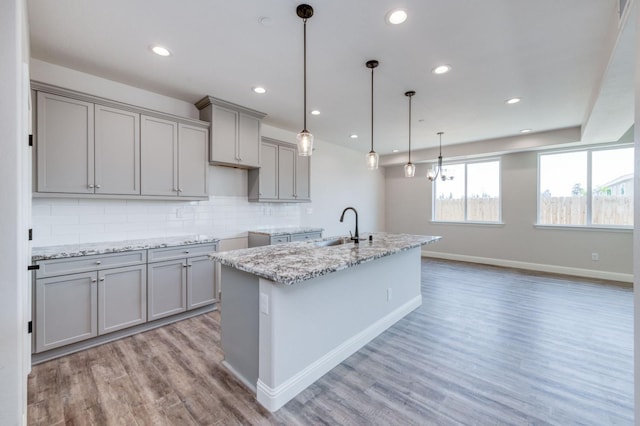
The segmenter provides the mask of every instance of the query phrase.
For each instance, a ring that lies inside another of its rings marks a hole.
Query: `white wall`
[[[23,0],[3,1],[0,17],[0,109],[0,190],[2,197],[0,208],[0,311],[0,425],[26,424],[26,373],[29,361],[28,338],[25,319],[27,308],[25,304],[28,293],[28,276],[27,271],[29,247],[26,238],[28,219],[25,215],[25,208],[24,197],[28,182],[24,181],[24,170],[25,158],[29,150],[26,145],[28,128],[25,121],[28,116],[28,109],[23,92],[24,73],[28,70],[28,33],[26,19],[26,6]]]
[[[635,142],[634,209],[634,240],[633,244],[634,276],[634,374],[635,418],[635,424],[640,423],[640,291],[638,291],[640,284],[640,131],[636,131],[634,135]],[[635,8],[635,14],[631,15],[629,19],[635,23],[636,32],[635,35],[635,109],[635,128],[640,130],[640,49],[637,48],[640,46],[640,8],[637,1],[633,5]]]
[[[344,224],[339,223],[340,214],[345,206],[354,206],[360,212],[360,228],[364,231],[382,230],[384,226],[384,176],[382,171],[370,171],[365,168],[364,154],[323,141],[317,140],[315,152],[311,159],[311,196],[314,203],[248,203],[247,198],[247,170],[209,165],[209,200],[197,202],[75,199],[33,198],[34,246],[117,240],[181,234],[209,234],[223,239],[244,238],[248,230],[269,226],[312,226],[325,228],[325,235],[347,234],[353,227],[353,218],[346,219]],[[194,118],[198,116],[195,106],[182,101],[34,59],[31,79],[160,111]],[[295,133],[264,125],[262,135],[289,142],[295,142]]]
[[[386,227],[389,232],[402,232],[443,236],[443,240],[425,249],[439,256],[497,264],[630,281],[633,272],[632,231],[625,231],[548,229],[535,227],[537,203],[537,152],[522,152],[502,156],[502,225],[445,224],[429,222],[432,216],[432,185],[426,177],[427,164],[418,165],[415,178],[409,179],[404,177],[401,165],[386,168]],[[600,260],[596,262],[591,260],[591,252],[599,253]]]

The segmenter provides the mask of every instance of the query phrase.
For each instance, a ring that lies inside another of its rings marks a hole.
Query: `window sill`
[[[491,222],[469,221],[442,221],[432,220],[428,222],[435,225],[461,225],[465,226],[466,225],[486,227],[502,227],[506,224],[502,222]]]
[[[593,225],[589,226],[585,225],[562,225],[540,224],[535,223],[533,226],[538,229],[559,230],[582,231],[610,232],[633,233],[633,227],[613,226]]]

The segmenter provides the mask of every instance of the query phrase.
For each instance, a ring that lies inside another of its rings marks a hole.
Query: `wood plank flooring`
[[[422,269],[423,305],[316,382],[273,415],[261,407],[252,395],[221,366],[219,312],[210,313],[35,366],[28,382],[28,420],[30,425],[317,425],[627,425],[633,424],[633,290],[614,283],[423,258]]]

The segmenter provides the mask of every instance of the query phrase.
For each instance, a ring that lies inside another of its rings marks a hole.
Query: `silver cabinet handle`
[[[189,267],[190,267],[194,266],[191,264],[186,265]]]
[[[92,279],[91,281],[92,283],[96,283],[98,281],[96,279]]]
[[[183,264],[182,267],[185,268],[188,266],[185,264]]]
[[[96,261],[96,265],[101,265],[102,262],[100,261]]]
[[[100,279],[99,277],[99,281],[103,282],[104,280],[105,282],[105,277],[101,277]]]
[[[100,189],[101,187],[101,185],[97,184],[99,185],[95,185],[95,188]]]
[[[183,190],[184,189],[180,188],[179,187],[178,192],[183,192]]]
[[[189,250],[184,250],[185,255],[186,254],[189,254]]]
[[[94,187],[94,185],[92,184],[88,184],[88,188],[93,189]]]

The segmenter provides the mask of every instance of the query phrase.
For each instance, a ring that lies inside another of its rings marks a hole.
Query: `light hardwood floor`
[[[423,258],[422,269],[423,305],[316,382],[277,412],[271,415],[221,366],[219,312],[210,313],[35,366],[29,380],[28,417],[30,425],[225,425],[246,424],[418,425],[631,425],[633,421],[633,304],[632,289],[612,283]]]

